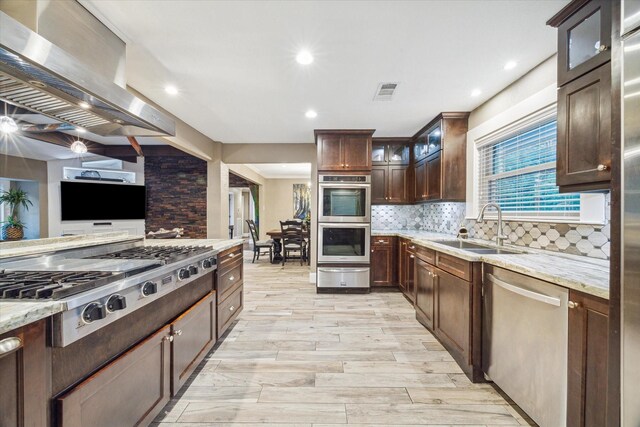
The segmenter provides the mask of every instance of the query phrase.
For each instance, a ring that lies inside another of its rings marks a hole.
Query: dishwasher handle
[[[561,299],[553,297],[543,294],[531,291],[508,283],[501,280],[490,274],[487,274],[489,281],[503,288],[504,289],[525,297],[531,299],[555,306],[559,307],[561,304]]]

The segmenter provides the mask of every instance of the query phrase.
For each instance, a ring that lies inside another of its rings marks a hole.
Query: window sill
[[[552,218],[530,217],[515,217],[503,216],[502,218],[503,222],[517,222],[540,223],[551,223],[555,224],[559,223],[568,224],[588,225],[599,226],[604,226],[608,224],[608,222],[588,221],[583,221],[579,219],[573,218]],[[483,221],[497,221],[497,216],[485,216]],[[464,220],[477,220],[477,217],[472,217],[466,216]]]

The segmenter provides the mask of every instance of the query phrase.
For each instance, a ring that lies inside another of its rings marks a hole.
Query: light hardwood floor
[[[283,267],[262,261],[252,265],[248,251],[245,255],[245,308],[235,325],[221,344],[210,353],[180,394],[168,404],[153,425],[158,427],[215,426],[281,426],[382,425],[475,426],[532,425],[489,384],[472,384],[437,340],[415,320],[413,308],[400,293],[375,293],[363,295],[340,295],[316,294],[314,286],[309,283],[309,268],[292,263]]]

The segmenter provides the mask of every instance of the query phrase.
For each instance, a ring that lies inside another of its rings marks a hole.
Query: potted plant
[[[1,231],[1,236],[3,240],[19,240],[23,238],[25,225],[18,219],[18,211],[21,206],[26,210],[33,205],[25,191],[20,189],[11,189],[7,191],[3,191],[0,195],[0,204],[8,203],[10,210],[10,214],[8,219],[3,223]]]

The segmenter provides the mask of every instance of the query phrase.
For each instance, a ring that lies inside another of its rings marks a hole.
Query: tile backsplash
[[[514,245],[605,259],[610,257],[610,225],[608,219],[606,225],[520,221],[503,221],[503,234],[509,238],[505,242]],[[488,219],[481,224],[472,219],[465,219],[466,203],[436,203],[417,205],[372,205],[372,228],[376,230],[391,230],[398,229],[417,230],[455,234],[463,221],[469,232],[469,237],[479,239],[494,240],[497,233],[497,221]]]

